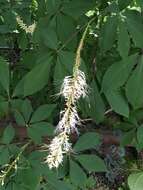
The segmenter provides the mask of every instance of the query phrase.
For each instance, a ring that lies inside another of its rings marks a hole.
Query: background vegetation
[[[0,0],[0,137],[0,167],[1,171],[0,178],[1,185],[0,190],[78,190],[101,189],[120,190],[142,190],[143,184],[143,127],[142,123],[143,119],[143,11],[143,0],[91,0]],[[82,53],[82,61],[81,70],[85,72],[89,89],[89,95],[84,99],[80,99],[78,106],[79,113],[83,125],[79,127],[80,135],[72,134],[71,141],[74,144],[73,151],[70,155],[66,155],[62,166],[56,170],[49,170],[48,165],[44,163],[44,159],[48,152],[44,151],[43,144],[48,145],[54,134],[54,129],[58,122],[60,110],[64,105],[63,99],[57,95],[59,93],[60,87],[65,76],[70,75],[75,61],[76,50],[84,30],[88,22],[93,18],[95,19],[90,25],[89,30]]]

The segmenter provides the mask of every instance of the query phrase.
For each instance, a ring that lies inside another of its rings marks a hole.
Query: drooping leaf
[[[75,151],[81,151],[86,150],[91,148],[95,148],[96,146],[100,144],[100,136],[96,133],[93,132],[89,132],[81,136],[75,145],[74,148]]]
[[[130,39],[127,29],[126,23],[122,21],[120,21],[119,24],[118,43],[118,50],[122,58],[124,58],[128,57],[129,50],[130,46]]]
[[[107,20],[103,26],[101,30],[100,39],[100,47],[103,52],[105,52],[111,49],[116,38],[117,26],[118,21],[116,16],[112,16],[114,17],[108,17]]]
[[[142,56],[139,62],[129,79],[126,85],[126,95],[128,99],[128,100],[132,105],[135,109],[139,108],[143,106],[143,90],[142,86],[143,78],[143,56]]]
[[[105,172],[107,170],[104,162],[101,158],[95,155],[79,155],[81,156],[76,156],[76,158],[84,168],[91,172],[93,171],[96,172]]]

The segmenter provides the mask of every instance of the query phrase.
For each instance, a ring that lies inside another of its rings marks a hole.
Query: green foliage
[[[120,130],[121,134],[121,140],[120,144],[123,148],[129,145],[134,147],[139,153],[143,148],[143,129],[142,125],[143,111],[143,40],[143,4],[142,0],[87,0],[39,0],[15,1],[1,0],[0,3],[0,133],[0,176],[15,161],[0,190],[66,190],[82,190],[94,188],[96,181],[90,176],[92,172],[107,172],[107,168],[105,162],[96,153],[99,151],[102,140],[100,132],[94,128],[102,128],[110,126],[110,130]],[[77,140],[73,133],[70,140],[74,144],[73,150],[70,154],[65,156],[63,165],[57,171],[53,170],[49,170],[48,166],[43,162],[49,151],[37,151],[37,149],[43,149],[43,144],[49,144],[54,134],[55,129],[60,117],[60,111],[64,106],[63,99],[59,97],[61,85],[65,76],[71,75],[75,61],[76,54],[76,50],[84,30],[88,22],[92,17],[95,20],[90,24],[89,31],[86,37],[81,60],[81,70],[84,71],[87,79],[88,89],[88,96],[84,99],[80,99],[79,104],[77,106],[81,120],[84,127],[79,127],[80,136]],[[130,174],[128,181],[130,190],[142,190],[142,172]],[[28,140],[32,141],[32,147],[26,152],[22,145]],[[25,29],[19,24],[17,19],[19,15],[27,29]],[[110,119],[113,120],[110,124]]]
[[[91,172],[92,171],[100,172],[104,172],[106,171],[106,167],[102,159],[97,156],[93,155],[81,155],[76,157],[77,159],[81,164],[84,168]]]
[[[133,189],[140,190],[141,190],[143,185],[143,179],[142,181],[143,177],[143,173],[141,172],[137,173],[135,173],[130,175],[128,179],[128,185],[129,183],[130,190],[135,190]]]
[[[13,140],[15,133],[13,127],[10,125],[5,128],[2,140],[2,143],[7,144],[8,144]]]
[[[96,146],[100,144],[100,139],[98,134],[91,132],[89,132],[81,136],[76,144],[75,143],[74,150],[77,151],[81,151],[86,150],[91,148],[95,148]]]

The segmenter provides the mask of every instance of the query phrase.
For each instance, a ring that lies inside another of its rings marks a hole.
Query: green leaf
[[[5,90],[6,90],[6,91],[9,95],[9,67],[7,62],[4,58],[0,57],[0,82]]]
[[[102,83],[102,91],[104,92],[116,89],[124,84],[127,80],[133,68],[136,63],[137,56],[136,54],[131,56],[126,59],[126,62],[120,61],[122,62],[115,63],[109,67],[104,75]]]
[[[136,12],[129,12],[129,14],[127,14],[127,21],[128,29],[131,35],[136,46],[142,48],[143,46],[143,40],[142,36],[143,30],[143,25],[140,15],[135,13]]]
[[[95,155],[79,155],[81,156],[76,156],[76,158],[84,168],[91,172],[105,172],[107,170],[104,162],[102,159]]]
[[[57,14],[56,20],[57,26],[57,34],[60,41],[64,44],[65,44],[67,40],[69,40],[74,33],[76,33],[76,25],[74,19],[71,19],[73,18],[67,15],[65,15],[60,12],[61,13]],[[70,49],[74,49],[76,47],[77,43],[77,37],[76,35],[73,39],[66,44],[66,48]],[[65,29],[66,27],[66,31]]]
[[[18,83],[15,88],[13,93],[12,97],[18,96],[22,96],[24,93],[24,78],[22,78]]]
[[[48,177],[48,184],[51,184],[50,185],[54,188],[51,190],[74,190],[71,186],[71,184],[70,184],[66,181],[59,180],[55,178],[52,176],[53,177],[49,176]],[[47,189],[49,188],[49,185],[48,185]]]
[[[61,82],[64,78],[66,75],[70,75],[72,71],[73,66],[75,58],[75,53],[66,51],[62,51],[58,54],[57,61],[55,68],[54,75],[54,81],[56,85],[57,83],[58,88],[60,88]],[[57,89],[58,91],[60,90],[58,89]]]
[[[61,0],[55,0],[57,1],[53,0],[49,0],[45,2],[46,4],[46,6],[48,14],[52,14],[56,12],[57,10],[58,12],[58,9],[61,3]],[[41,4],[41,3],[40,2],[40,4]],[[45,7],[45,6],[44,5],[44,7]],[[42,10],[43,12],[43,9]]]
[[[49,77],[48,75],[50,71],[51,61],[51,57],[48,56],[46,61],[35,66],[30,72],[26,74],[22,80],[18,83],[14,91],[14,92],[13,96],[17,96],[23,94],[24,96],[28,96],[33,94],[39,91],[47,84]],[[23,88],[23,92],[22,90]]]
[[[36,189],[36,188],[40,181],[40,177],[38,173],[36,172],[35,168],[27,168],[29,169],[25,169],[20,173],[20,177],[18,176],[21,180],[21,183],[25,185],[24,186],[27,188],[25,189],[34,189],[32,190]]]
[[[62,165],[60,165],[57,172],[58,172],[58,178],[60,179],[65,177],[65,175],[66,177],[69,172],[69,161],[68,156],[64,156],[63,160]]]
[[[76,19],[78,19],[81,15],[85,13],[89,10],[92,9],[95,5],[95,1],[91,0],[85,1],[87,0],[71,0],[73,1],[64,4],[63,8],[63,12],[67,14]]]
[[[138,128],[137,131],[137,139],[139,146],[140,150],[141,149],[143,148],[143,126],[142,126]]]
[[[128,55],[130,47],[130,39],[127,29],[126,23],[122,21],[119,22],[119,26],[118,41],[118,50],[122,58],[126,58]]]
[[[32,116],[31,121],[30,119],[30,123],[41,121],[51,117],[51,115],[54,110],[56,106],[55,104],[44,104],[46,105],[41,105],[34,113]]]
[[[14,129],[10,124],[9,127],[8,125],[4,131],[2,139],[2,143],[7,144],[9,144],[13,139],[15,135],[15,133]]]
[[[126,95],[128,99],[128,100],[132,105],[135,109],[139,108],[143,106],[143,90],[142,86],[143,78],[143,56],[142,56],[139,62],[129,79],[126,85]]]
[[[129,106],[127,101],[124,95],[120,89],[116,89],[116,90],[109,91],[105,93],[107,99],[112,109],[117,113],[123,116],[128,117],[129,115]]]
[[[130,175],[128,179],[128,183],[130,190],[142,190],[143,184],[143,172],[138,172],[140,173],[135,173]]]
[[[58,45],[58,42],[57,35],[54,29],[49,27],[50,28],[46,28],[44,27],[42,31],[42,39],[45,45],[51,48],[52,49],[57,49]]]
[[[4,165],[8,163],[9,163],[10,157],[10,156],[9,152],[8,147],[2,146],[0,148],[0,165]]]
[[[122,0],[118,0],[118,2],[120,10],[123,10],[124,9],[131,4],[132,0],[128,0],[124,1]]]
[[[130,144],[132,144],[133,140],[135,136],[135,130],[131,130],[131,131],[124,133],[124,134],[121,139],[121,143],[120,143],[122,147],[126,146]]]
[[[28,39],[25,32],[21,32],[19,37],[18,40],[19,48],[23,49],[21,50],[26,50],[26,49],[28,45]]]
[[[93,132],[89,132],[81,136],[75,145],[74,148],[75,151],[81,151],[86,150],[91,148],[95,148],[96,146],[100,144],[100,136],[96,133]]]
[[[27,128],[28,136],[36,143],[41,143],[42,137],[45,136],[49,136],[53,135],[54,129],[54,128],[50,123],[44,122],[40,122],[38,123],[32,124]]]
[[[91,90],[89,94],[90,106],[87,107],[89,107],[88,111],[89,115],[97,124],[103,121],[104,120],[105,106],[104,102],[99,91],[97,84],[94,80],[91,84]]]
[[[51,20],[46,17],[39,19],[39,21],[38,21],[36,29],[34,33],[34,38],[35,42],[40,44],[42,47],[45,46],[46,46],[52,49],[57,49],[58,45],[58,40],[56,32],[54,27],[50,25],[53,25],[51,24]]]
[[[7,115],[9,110],[9,102],[7,101],[0,101],[0,115]]]
[[[14,115],[16,122],[19,126],[25,126],[26,124],[26,122],[23,115],[22,114],[19,110],[14,110]]]
[[[105,104],[101,95],[98,88],[97,82],[94,80],[93,80],[90,85],[90,91],[87,98],[85,99],[81,99],[79,103],[79,107],[81,112],[83,116],[84,117],[86,118],[91,117],[94,121],[97,125],[98,124],[104,120],[105,108]]]
[[[72,183],[78,187],[79,187],[81,188],[84,184],[87,179],[86,175],[82,168],[75,162],[71,160],[70,161],[70,179]]]
[[[137,5],[141,7],[143,10],[143,1],[141,0],[136,0]]]
[[[21,109],[21,111],[23,115],[26,122],[27,124],[29,120],[32,112],[33,110],[31,103],[28,99],[25,99],[22,104]]]
[[[108,17],[107,20],[103,26],[101,30],[100,39],[100,47],[103,52],[105,52],[111,49],[113,45],[116,38],[117,26],[118,21],[116,16],[112,16],[114,17]]]

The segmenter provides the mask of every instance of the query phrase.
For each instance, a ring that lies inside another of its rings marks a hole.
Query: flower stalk
[[[76,53],[75,64],[73,68],[73,72],[72,76],[66,76],[61,87],[60,93],[65,99],[65,108],[60,114],[61,118],[57,126],[55,131],[56,135],[52,141],[48,148],[49,154],[46,158],[46,163],[48,163],[50,169],[54,168],[58,168],[59,166],[63,161],[63,155],[71,151],[72,150],[70,141],[69,143],[70,135],[71,133],[76,132],[78,135],[78,131],[77,127],[80,123],[80,119],[78,115],[76,104],[78,100],[82,97],[84,98],[87,94],[87,87],[86,78],[84,72],[79,69],[81,62],[81,53],[84,43],[84,41],[90,25],[93,20],[93,19],[89,21],[80,41],[78,48]]]

